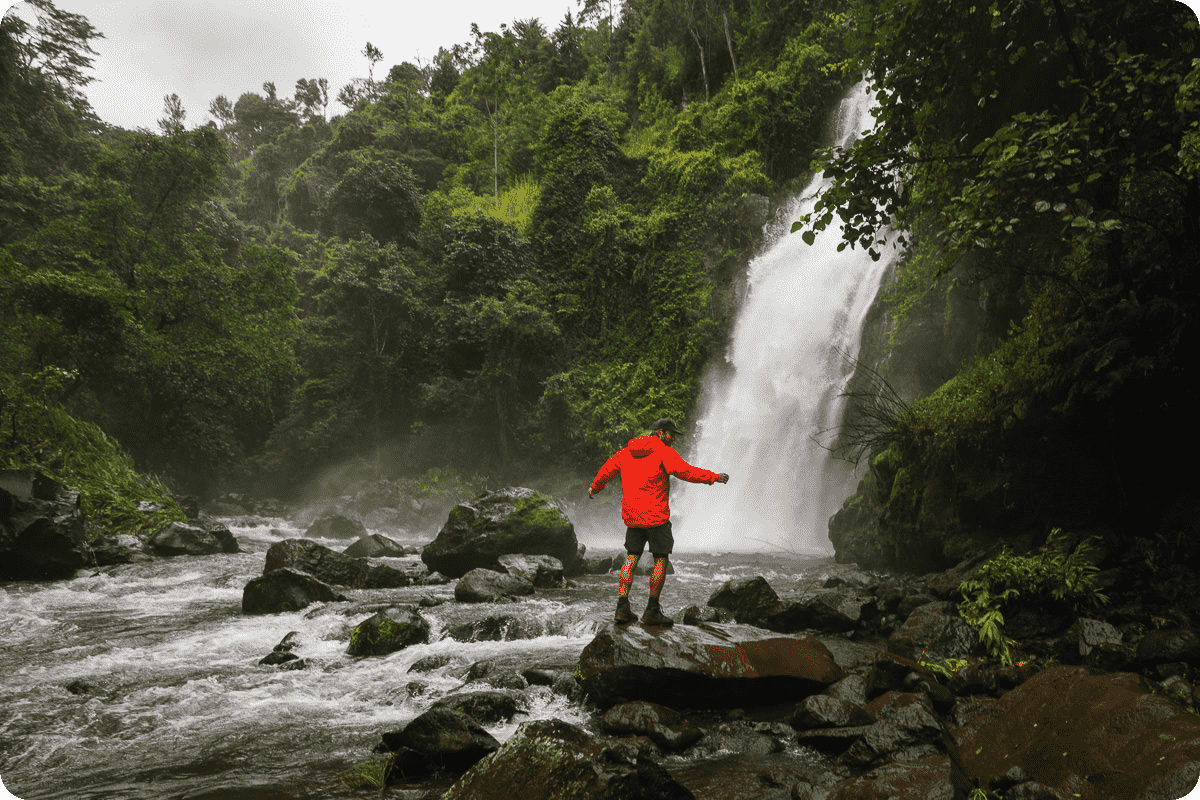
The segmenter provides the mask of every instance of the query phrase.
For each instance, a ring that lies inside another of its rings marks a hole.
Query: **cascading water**
[[[833,229],[824,233],[809,247],[799,234],[788,233],[790,222],[810,212],[825,182],[819,175],[797,197],[768,234],[768,247],[749,265],[746,296],[738,314],[724,364],[709,370],[695,440],[684,455],[690,463],[731,474],[727,486],[693,487],[685,484],[673,506],[681,547],[733,551],[777,549],[813,554],[830,552],[827,521],[854,488],[852,470],[826,449],[833,428],[841,422],[845,400],[840,396],[852,370],[843,353],[857,353],[864,319],[889,264],[885,257],[875,262],[862,248],[836,250],[841,237]],[[864,83],[857,85],[840,104],[834,144],[845,148],[872,125],[871,96]]]

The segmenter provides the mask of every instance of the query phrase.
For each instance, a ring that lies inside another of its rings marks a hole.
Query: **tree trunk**
[[[738,66],[732,42],[728,17],[726,12],[722,9],[722,14],[724,22],[725,35],[727,46],[730,56],[735,77],[735,81],[740,80],[739,75]]]
[[[709,87],[706,65],[704,49],[699,36],[694,26],[688,26],[697,45],[699,52],[705,91],[705,98],[707,102],[710,98]]]
[[[498,386],[495,397],[496,404],[498,444],[500,458],[502,466],[506,467],[511,464],[511,455],[508,437],[508,415],[503,390]]]

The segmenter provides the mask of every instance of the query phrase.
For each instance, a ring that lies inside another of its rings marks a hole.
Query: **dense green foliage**
[[[153,533],[170,522],[184,519],[184,514],[161,481],[137,472],[132,460],[119,444],[95,425],[73,417],[58,401],[63,389],[75,377],[55,367],[0,386],[0,419],[4,420],[0,436],[0,470],[31,469],[79,492],[81,507],[87,519],[89,536],[124,533]]]
[[[1024,531],[1042,536],[1053,527],[1110,529],[1132,537],[1155,537],[1161,525],[1177,526],[1192,489],[1176,458],[1198,443],[1189,411],[1196,404],[1196,265],[1200,260],[1200,189],[1194,152],[1200,48],[1195,18],[1182,3],[1050,0],[942,4],[933,0],[867,0],[850,10],[852,55],[875,82],[880,125],[846,152],[829,153],[824,163],[835,183],[801,227],[811,236],[840,218],[847,246],[878,248],[886,223],[899,232],[905,256],[891,290],[894,344],[973,314],[968,360],[944,385],[904,404],[891,403],[892,425],[874,441],[881,449],[855,513],[881,561],[925,569],[960,558],[972,546]]]
[[[590,2],[551,31],[538,20],[517,20],[492,33],[473,26],[470,41],[444,49],[429,64],[394,64],[369,42],[362,50],[367,76],[335,88],[319,77],[300,79],[291,98],[270,82],[235,99],[215,97],[201,126],[174,94],[166,96],[158,133],[114,129],[94,117],[83,94],[98,32],[82,18],[36,0],[37,25],[7,15],[0,38],[0,307],[0,390],[22,402],[19,427],[32,431],[30,417],[69,415],[119,441],[140,467],[196,492],[232,485],[285,494],[334,469],[349,479],[419,480],[446,468],[462,474],[559,475],[591,470],[614,447],[664,413],[686,421],[698,394],[699,375],[729,325],[728,285],[758,238],[761,222],[743,213],[748,195],[784,192],[809,170],[824,120],[853,76],[844,71],[844,21],[834,3],[739,0],[720,7],[663,0],[629,0],[621,8]],[[61,376],[52,395],[17,389],[50,373]],[[13,464],[44,464],[30,433]],[[331,95],[350,110],[329,119]]]

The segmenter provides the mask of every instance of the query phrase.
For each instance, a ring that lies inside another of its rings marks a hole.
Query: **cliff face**
[[[1023,550],[1041,541],[1054,526],[1079,535],[1100,534],[1114,564],[1141,565],[1140,579],[1161,591],[1197,563],[1197,520],[1189,457],[1197,442],[1197,427],[1191,414],[1197,400],[1195,306],[1191,266],[1175,265],[1170,282],[1146,279],[1122,296],[1114,294],[1062,318],[1061,308],[1043,298],[1028,302],[1020,330],[1005,338],[998,336],[1022,302],[1018,296],[978,292],[992,304],[973,302],[963,289],[946,304],[927,302],[886,347],[888,315],[880,310],[860,358],[858,410],[847,416],[848,426],[860,421],[885,380],[894,386],[899,400],[887,417],[891,428],[876,427],[869,448],[870,464],[857,492],[829,522],[837,560],[887,570],[933,571],[994,549],[1001,542]],[[946,366],[956,359],[967,364],[956,373]]]
[[[871,461],[861,488],[831,521],[830,535],[840,559],[886,569],[932,570],[1005,543],[1034,547],[1055,527],[1073,534],[1103,533],[1110,559],[1127,561],[1133,578],[1158,588],[1173,569],[1197,565],[1188,462],[1198,434],[1190,413],[1197,399],[1197,267],[1200,255],[1200,70],[1195,61],[1200,44],[1192,17],[1178,3],[1068,3],[1056,3],[1052,36],[1044,7],[1012,6],[985,26],[973,8],[915,1],[904,18],[879,19],[870,61],[880,86],[876,128],[826,167],[837,179],[822,201],[828,209],[840,203],[847,237],[870,247],[879,228],[888,224],[907,240],[887,310],[878,317],[889,346],[858,354],[864,367],[851,391],[860,407],[847,417],[840,446]]]

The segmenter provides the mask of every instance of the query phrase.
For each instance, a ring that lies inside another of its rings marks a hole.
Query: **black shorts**
[[[668,556],[673,550],[673,540],[671,523],[669,520],[661,525],[650,527],[628,527],[625,539],[625,547],[628,554],[641,556],[648,541],[650,552],[656,557]]]

